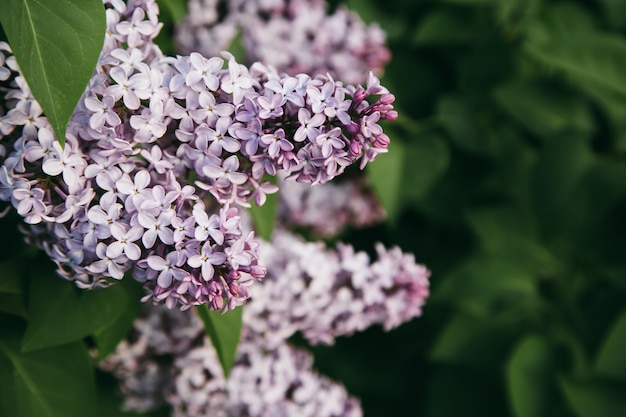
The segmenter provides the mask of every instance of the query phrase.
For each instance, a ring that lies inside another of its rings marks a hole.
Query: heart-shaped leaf
[[[209,311],[207,305],[202,305],[197,307],[197,311],[205,326],[205,330],[211,341],[215,349],[226,378],[228,377],[236,358],[237,349],[241,335],[243,307],[238,307],[222,315],[219,311]]]
[[[0,5],[0,20],[21,70],[34,96],[39,103],[53,128],[58,140],[64,144],[66,126],[93,73],[103,45],[106,27],[105,11],[101,0],[1,0]]]
[[[47,347],[60,345],[81,339],[86,336],[97,332],[113,323],[122,313],[129,300],[128,295],[124,289],[116,285],[104,289],[86,290],[77,289],[72,283],[63,280],[53,275],[43,274],[38,274],[30,278],[29,287],[29,298],[28,309],[29,323],[22,342],[22,351],[27,352]]]
[[[20,353],[19,334],[4,328],[0,344],[0,372],[2,376],[0,386],[0,414],[13,417],[80,417],[94,415],[94,407],[96,396],[93,372],[88,352],[82,341],[28,353]]]

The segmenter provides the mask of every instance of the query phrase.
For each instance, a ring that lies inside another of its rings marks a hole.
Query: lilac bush
[[[13,78],[5,92],[7,101],[0,123],[2,137],[1,198],[11,203],[30,226],[28,240],[41,246],[58,266],[60,275],[86,289],[106,285],[128,273],[146,285],[147,299],[186,309],[193,305],[209,304],[213,309],[229,310],[249,299],[249,285],[266,274],[258,259],[258,242],[252,232],[243,234],[239,208],[264,203],[267,195],[278,189],[264,179],[283,170],[293,180],[322,185],[359,160],[361,168],[387,150],[388,139],[377,122],[397,118],[392,103],[394,99],[371,72],[364,86],[345,85],[328,75],[287,75],[261,63],[243,67],[229,52],[209,59],[197,53],[173,57],[164,56],[152,41],[161,28],[156,3],[150,0],[124,2],[106,0],[107,33],[98,66],[69,123],[64,148],[55,140],[52,130],[28,88],[6,43],[2,45],[3,77]]]

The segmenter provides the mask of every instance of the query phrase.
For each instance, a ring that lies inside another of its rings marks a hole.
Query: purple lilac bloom
[[[322,243],[307,242],[279,228],[274,233],[273,242],[261,246],[260,259],[268,271],[263,285],[254,287],[252,293],[254,300],[246,307],[244,321],[248,327],[270,346],[288,338],[296,332],[300,332],[311,343],[332,344],[335,337],[362,330],[374,324],[381,324],[388,330],[421,314],[421,309],[429,293],[429,281],[430,271],[425,267],[416,263],[412,255],[402,253],[398,247],[388,250],[381,245],[377,245],[378,259],[372,262],[366,252],[357,252],[349,245],[339,244],[336,250],[326,249]]]
[[[280,187],[278,214],[278,223],[287,228],[304,228],[310,231],[313,235],[323,237],[335,236],[348,227],[366,227],[382,222],[386,217],[386,213],[363,176],[355,176],[346,179],[342,177],[340,181],[334,181],[314,187],[301,183],[281,179],[279,183]]]
[[[287,341],[295,332],[301,332],[309,342],[331,344],[336,337],[349,334],[379,323],[387,330],[420,315],[428,290],[429,271],[396,248],[388,250],[378,246],[378,259],[372,263],[366,253],[354,251],[349,245],[340,245],[336,250],[326,249],[321,244],[307,243],[283,230],[277,230],[273,241],[263,245],[260,252],[261,260],[269,267],[264,283],[251,289],[253,297],[244,309],[242,338],[235,363],[228,380],[224,379],[221,366],[200,321],[193,311],[167,310],[160,306],[146,306],[140,318],[136,320],[132,334],[100,365],[103,369],[112,372],[120,379],[126,407],[132,410],[146,410],[166,403],[173,407],[175,416],[194,417],[214,415],[237,416],[361,416],[362,412],[356,399],[348,395],[343,387],[312,371],[312,357],[304,351],[291,347]]]
[[[5,90],[6,108],[0,109],[0,132],[2,140],[0,193],[32,227],[29,239],[44,249],[58,267],[58,274],[84,288],[107,285],[129,274],[143,283],[149,294],[143,299],[187,309],[194,305],[209,304],[212,308],[227,310],[242,304],[249,298],[249,285],[264,276],[265,270],[259,263],[259,243],[252,234],[244,234],[238,207],[249,207],[251,199],[260,204],[276,188],[262,177],[284,171],[289,179],[316,184],[324,183],[341,174],[348,165],[360,161],[361,168],[387,150],[388,141],[377,122],[396,119],[392,96],[371,72],[364,86],[345,85],[328,76],[285,75],[268,66],[256,63],[249,68],[237,63],[231,54],[207,58],[200,55],[165,57],[152,41],[161,28],[155,0],[104,0],[107,19],[107,34],[99,62],[93,76],[68,125],[64,149],[54,139],[50,125],[33,98],[7,45],[0,45],[3,78],[9,72]],[[295,134],[305,125],[306,135]]]
[[[216,55],[233,41],[237,33],[241,33],[244,48],[249,62],[259,61],[274,67],[279,71],[294,75],[301,73],[316,74],[326,74],[349,83],[360,83],[369,70],[379,73],[390,58],[390,53],[385,44],[385,33],[375,24],[367,26],[358,15],[341,6],[329,15],[327,2],[323,0],[191,0],[188,5],[189,12],[185,20],[178,25],[176,37],[180,48],[183,52],[199,51],[207,56]]]
[[[362,413],[358,400],[348,395],[344,387],[314,372],[312,368],[313,357],[307,352],[284,344],[272,349],[262,349],[256,343],[254,335],[245,331],[238,349],[237,358],[228,380],[224,378],[222,369],[216,354],[208,339],[203,336],[203,328],[197,317],[193,314],[151,306],[136,320],[131,336],[117,347],[116,351],[100,364],[101,368],[116,375],[121,381],[121,390],[124,395],[124,409],[138,411],[147,411],[168,403],[173,409],[172,416],[187,417],[230,416],[247,417],[293,416],[312,417],[360,417]]]

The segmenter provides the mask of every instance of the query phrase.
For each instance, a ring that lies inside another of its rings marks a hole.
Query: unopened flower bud
[[[362,151],[362,147],[360,143],[354,140],[350,143],[349,147],[350,153],[355,156],[358,155],[360,155]]]
[[[261,278],[265,277],[266,273],[266,268],[262,266],[258,265],[253,265],[250,269],[250,274],[255,278]]]
[[[392,110],[382,114],[383,119],[390,121],[393,121],[397,119],[398,117],[398,112],[394,110]]]
[[[377,136],[373,144],[375,148],[387,148],[390,141],[389,137],[386,134],[382,133],[381,134]]]
[[[395,96],[392,94],[384,94],[380,97],[379,101],[384,104],[390,104],[394,102],[395,100]]]

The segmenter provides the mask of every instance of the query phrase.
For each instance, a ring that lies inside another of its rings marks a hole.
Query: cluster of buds
[[[32,227],[30,240],[44,248],[57,265],[60,275],[84,288],[105,285],[130,273],[148,289],[147,299],[186,309],[193,305],[208,304],[215,309],[229,310],[249,299],[249,285],[266,274],[258,259],[258,242],[252,233],[243,233],[238,207],[249,207],[251,199],[260,206],[278,188],[263,179],[284,170],[289,179],[321,185],[342,173],[347,166],[359,161],[361,167],[386,150],[389,140],[377,122],[397,118],[392,103],[394,99],[371,72],[365,86],[348,86],[327,76],[286,75],[264,65],[254,64],[249,68],[240,64],[228,53],[208,59],[198,53],[174,57],[165,57],[153,42],[161,27],[155,0],[106,0],[107,34],[97,68],[68,126],[65,147],[60,146],[38,103],[34,100],[6,43],[0,46],[0,69],[7,106],[0,111],[1,152],[0,199],[10,202]]]
[[[177,40],[181,49],[187,52],[198,51],[208,56],[217,54],[221,49],[225,49],[240,35],[247,58],[250,62],[261,61],[291,75],[302,73],[314,74],[329,73],[334,77],[349,83],[359,83],[368,71],[380,72],[390,58],[390,53],[385,44],[385,33],[377,24],[366,25],[357,14],[340,5],[329,14],[327,1],[321,0],[190,0],[188,17],[177,27]]]

